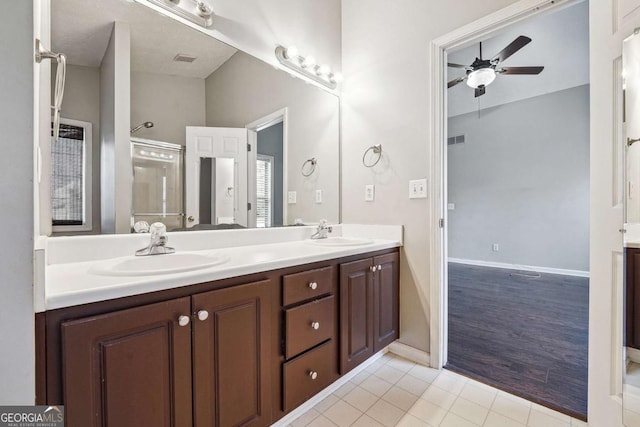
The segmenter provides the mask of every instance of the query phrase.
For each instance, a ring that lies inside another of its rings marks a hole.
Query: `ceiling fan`
[[[468,86],[475,89],[475,96],[476,98],[485,94],[487,86],[493,82],[498,74],[515,75],[536,75],[542,72],[544,66],[510,67],[498,67],[499,64],[514,54],[532,41],[531,38],[524,36],[519,36],[499,53],[490,59],[482,59],[482,43],[480,43],[480,54],[471,65],[467,66],[453,63],[448,63],[448,67],[466,69],[466,75],[448,82],[448,89],[460,83],[465,81]]]

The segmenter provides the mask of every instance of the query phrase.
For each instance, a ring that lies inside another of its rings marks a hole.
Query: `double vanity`
[[[402,227],[337,225],[326,239],[309,240],[314,227],[169,233],[169,243],[177,249],[175,254],[140,257],[127,256],[146,244],[145,236],[129,235],[50,239],[43,244],[46,253],[45,282],[41,311],[37,315],[37,399],[39,404],[64,404],[68,426],[202,426],[271,425],[398,338],[399,318],[399,247],[402,243]]]

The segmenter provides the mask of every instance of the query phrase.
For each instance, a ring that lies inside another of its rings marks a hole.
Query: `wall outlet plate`
[[[322,203],[322,190],[318,189],[315,192],[315,203],[319,204]]]
[[[448,203],[447,208],[448,206],[448,210],[452,211],[455,210],[455,204],[453,203]]]
[[[499,245],[498,243],[494,243],[492,246],[492,251],[497,252],[499,251]]]
[[[287,200],[288,204],[296,204],[297,202],[297,192],[295,191],[289,191],[287,197],[288,195]]]
[[[365,201],[374,201],[375,197],[375,186],[371,184],[372,185],[365,185]]]
[[[418,179],[409,181],[409,198],[412,199],[427,198],[427,179]]]

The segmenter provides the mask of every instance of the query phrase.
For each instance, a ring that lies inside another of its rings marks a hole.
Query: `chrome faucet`
[[[175,252],[175,248],[166,246],[168,239],[166,232],[166,226],[160,222],[156,222],[151,225],[149,230],[150,234],[150,241],[147,247],[136,251],[135,256],[142,256],[166,254],[170,254]]]
[[[332,232],[332,227],[328,225],[328,224],[327,220],[323,219],[321,219],[318,225],[317,230],[310,238],[313,239],[324,239],[328,238],[328,234]]]

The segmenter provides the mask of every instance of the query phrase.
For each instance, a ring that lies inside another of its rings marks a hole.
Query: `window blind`
[[[256,227],[272,227],[273,198],[273,190],[272,186],[273,176],[273,160],[269,158],[257,158],[256,175],[257,179],[256,192]]]
[[[51,186],[52,222],[54,226],[83,225],[84,221],[84,143],[85,139],[84,128],[66,124],[61,124],[58,142],[51,141]]]

